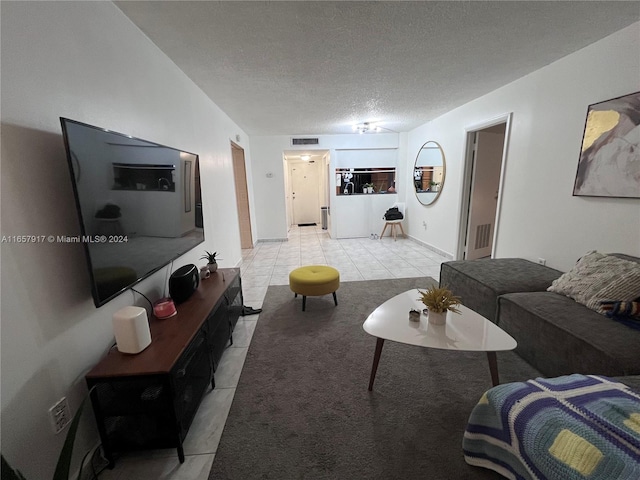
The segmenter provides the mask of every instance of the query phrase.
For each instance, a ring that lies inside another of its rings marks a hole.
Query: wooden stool
[[[397,238],[397,227],[399,227],[401,232],[404,237],[406,237],[406,235],[403,229],[402,225],[402,221],[401,219],[399,220],[394,220],[386,221],[385,225],[380,236],[381,240],[387,228],[387,226],[391,226],[390,232],[390,236],[394,237],[394,242]]]
[[[289,285],[291,290],[295,293],[295,298],[299,294],[303,295],[302,311],[305,311],[306,305],[306,296],[319,296],[333,293],[334,303],[338,306],[336,292],[340,284],[340,278],[338,270],[332,267],[321,265],[312,265],[298,268],[290,272],[289,277]]]

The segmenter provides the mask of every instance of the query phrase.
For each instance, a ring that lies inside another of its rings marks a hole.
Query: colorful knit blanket
[[[510,479],[542,480],[547,479],[567,480],[576,479],[611,480],[617,479],[640,480],[640,395],[626,386],[605,377],[575,374],[551,379],[540,378],[520,383],[512,383],[496,386],[485,393],[472,412],[463,438],[463,449],[466,463],[491,469]]]

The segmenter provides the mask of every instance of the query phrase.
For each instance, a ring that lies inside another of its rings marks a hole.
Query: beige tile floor
[[[253,249],[243,250],[241,268],[244,304],[256,308],[261,307],[269,285],[288,285],[288,272],[302,265],[325,264],[333,266],[340,271],[341,281],[355,281],[426,276],[439,279],[440,264],[447,259],[411,240],[400,238],[396,241],[388,237],[381,239],[358,238],[337,240],[329,238],[328,233],[317,226],[291,228],[286,242],[270,242],[260,243]],[[228,347],[215,374],[216,388],[206,393],[194,419],[184,444],[185,464],[179,464],[175,449],[149,451],[124,454],[117,459],[115,469],[101,472],[99,479],[104,480],[184,480],[207,479],[222,433],[254,330],[259,319],[259,315],[240,317],[233,336],[233,346]]]

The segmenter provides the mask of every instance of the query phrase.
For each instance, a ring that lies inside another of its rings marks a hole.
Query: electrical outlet
[[[66,397],[64,397],[61,399],[49,409],[50,418],[52,425],[53,430],[56,434],[63,430],[66,426],[71,420],[71,415],[68,403]]]
[[[546,259],[540,258],[539,257],[537,263],[541,265],[546,265]]]

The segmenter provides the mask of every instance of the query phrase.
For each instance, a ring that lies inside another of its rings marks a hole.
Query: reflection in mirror
[[[199,157],[195,154],[62,118],[69,163],[80,221],[83,241],[93,282],[92,289],[96,306],[100,306],[123,290],[153,273],[204,241],[199,161]]]
[[[414,186],[417,199],[424,205],[429,205],[435,202],[443,188],[444,184],[446,168],[444,153],[440,145],[434,141],[428,141],[422,146],[417,155],[414,167]]]

